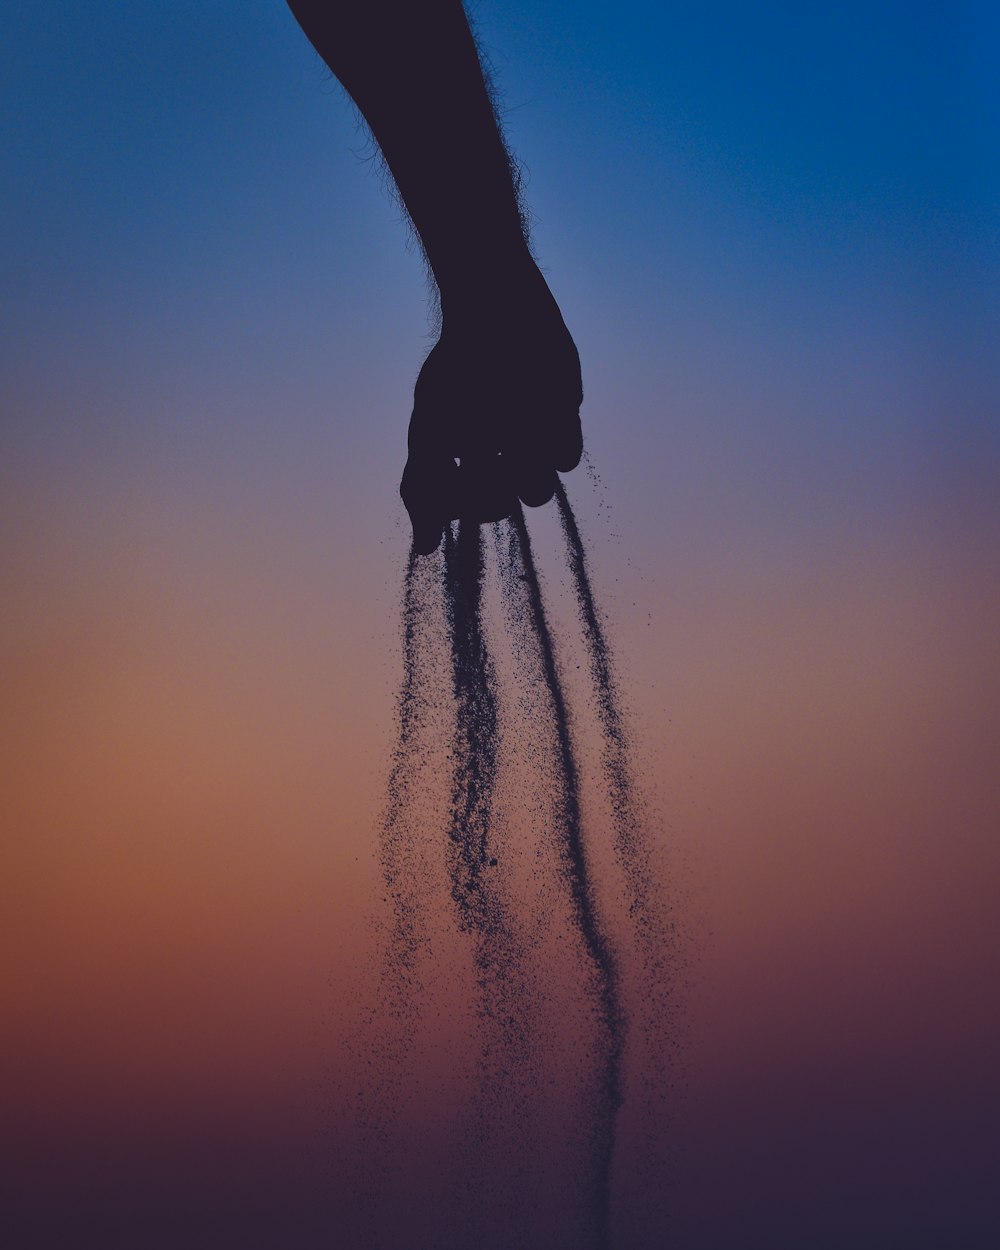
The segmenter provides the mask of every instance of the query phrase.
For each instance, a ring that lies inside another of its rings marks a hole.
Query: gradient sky
[[[687,928],[700,948],[690,1028],[697,1052],[676,1145],[686,1179],[672,1245],[685,1249],[995,1246],[1000,1227],[996,1201],[1000,671],[1000,228],[1000,9],[984,3],[676,4],[480,0],[472,10],[501,89],[511,143],[526,166],[536,248],[582,353],[587,447],[602,484],[569,478],[625,664],[664,859],[684,866]],[[349,106],[279,0],[100,4],[7,5],[0,23],[5,147],[2,205],[2,721],[4,1148],[23,1220],[10,1245],[309,1246],[330,1217],[319,1181],[323,1083],[350,1081],[350,1058],[329,1043],[359,1019],[377,878],[374,849],[399,671],[396,600],[408,537],[397,494],[411,387],[428,341],[423,273]]]

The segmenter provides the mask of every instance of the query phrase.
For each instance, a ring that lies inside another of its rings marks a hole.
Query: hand
[[[408,440],[409,455],[399,490],[412,522],[415,551],[427,555],[437,548],[445,525],[455,517],[481,524],[509,516],[519,500],[536,507],[553,498],[557,473],[575,469],[583,453],[579,413],[582,391],[579,356],[558,308],[536,268],[533,277],[500,296],[493,290],[488,301],[446,315],[440,337],[424,362],[417,380]]]

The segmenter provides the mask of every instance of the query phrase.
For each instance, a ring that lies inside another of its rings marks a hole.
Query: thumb
[[[413,546],[417,555],[429,555],[438,547],[445,526],[455,513],[458,490],[458,470],[452,459],[445,455],[415,454],[411,452],[404,469],[400,486],[400,495],[408,513],[413,531]]]

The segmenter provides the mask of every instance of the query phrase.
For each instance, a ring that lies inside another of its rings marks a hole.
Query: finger
[[[510,515],[516,502],[516,496],[511,477],[510,465],[507,459],[495,453],[488,454],[476,453],[462,456],[459,472],[460,494],[460,518],[477,523],[486,523],[502,519]]]
[[[582,427],[578,410],[566,414],[553,422],[550,444],[551,457],[555,470],[559,472],[569,472],[576,468],[582,458],[583,446]]]
[[[518,460],[514,469],[513,478],[517,495],[526,506],[537,507],[550,501],[555,493],[557,481],[555,471],[550,464],[535,458]]]
[[[400,486],[400,495],[409,515],[413,531],[414,550],[420,555],[430,554],[438,547],[445,524],[457,513],[457,469],[450,457],[418,455],[411,454],[405,466]]]
[[[438,548],[445,527],[442,521],[427,517],[415,516],[411,514],[411,522],[413,534],[413,550],[418,555],[430,555]]]

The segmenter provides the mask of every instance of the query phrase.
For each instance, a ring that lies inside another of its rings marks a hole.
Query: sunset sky
[[[582,353],[589,463],[568,477],[629,694],[652,836],[690,952],[686,1094],[671,1131],[680,1181],[669,1245],[677,1250],[985,1250],[997,1243],[1000,839],[1000,86],[1000,10],[992,3],[679,4],[477,0],[471,10],[500,87],[510,142],[526,168],[535,248]],[[429,344],[424,274],[348,103],[280,1],[88,4],[6,5],[0,24],[4,116],[0,663],[3,675],[2,1098],[6,1247],[311,1248],[339,1245],[325,1150],[339,1129],[326,1095],[361,1080],[362,1059],[343,1044],[367,1009],[380,894],[376,846],[400,675],[399,590],[409,537],[397,489],[414,378]]]

